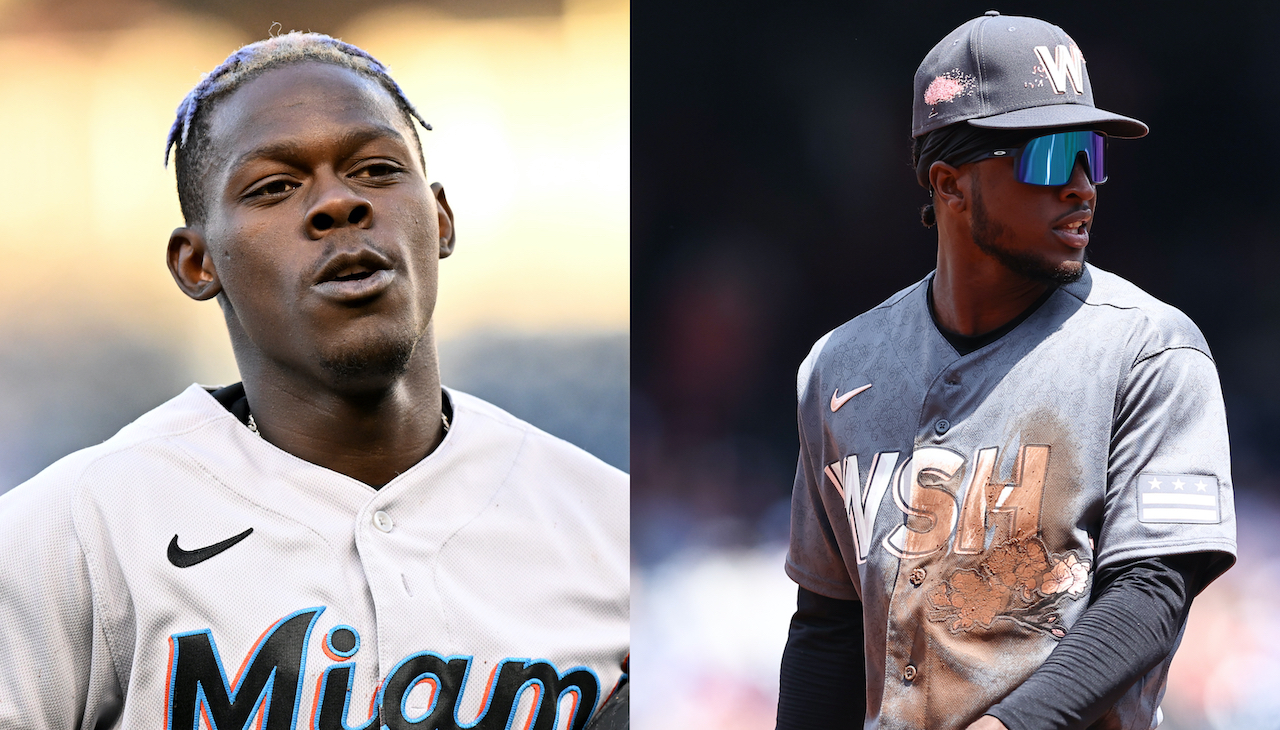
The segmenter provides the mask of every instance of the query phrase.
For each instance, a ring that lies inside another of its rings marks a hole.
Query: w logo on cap
[[[1083,73],[1083,55],[1074,43],[1069,46],[1063,45],[1056,45],[1051,59],[1049,48],[1045,46],[1035,46],[1034,51],[1043,66],[1054,89],[1056,94],[1065,94],[1068,77],[1077,95],[1084,94]]]

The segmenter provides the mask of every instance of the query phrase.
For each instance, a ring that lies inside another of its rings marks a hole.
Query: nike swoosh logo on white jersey
[[[834,413],[838,410],[853,397],[863,392],[872,387],[872,384],[867,384],[848,392],[842,396],[838,396],[838,387],[833,393],[830,405],[831,412]]]
[[[217,543],[205,547],[192,550],[183,550],[178,545],[178,536],[175,534],[168,546],[167,553],[168,560],[177,568],[187,568],[209,559],[232,547],[250,535],[253,531],[252,527],[239,534]]]

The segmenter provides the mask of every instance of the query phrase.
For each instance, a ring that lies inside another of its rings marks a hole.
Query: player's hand
[[[994,717],[989,715],[985,715],[969,726],[966,730],[1009,730],[1001,721]]]

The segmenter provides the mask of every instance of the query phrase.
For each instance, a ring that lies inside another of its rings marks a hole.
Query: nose
[[[1074,198],[1085,201],[1092,201],[1096,196],[1096,186],[1090,180],[1086,168],[1085,156],[1080,155],[1077,159],[1070,178],[1062,188],[1060,194],[1063,199]]]
[[[333,230],[346,227],[369,228],[372,224],[372,206],[368,200],[358,195],[349,187],[336,177],[325,183],[320,175],[318,185],[319,189],[311,206],[306,215],[306,226],[308,235],[314,240],[318,240]]]

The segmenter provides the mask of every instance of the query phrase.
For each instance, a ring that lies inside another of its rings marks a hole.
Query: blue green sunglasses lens
[[[1106,181],[1105,156],[1106,136],[1092,131],[1073,131],[1056,133],[1032,139],[1021,148],[1016,157],[1016,176],[1020,182],[1037,185],[1053,186],[1066,184],[1070,179],[1078,155],[1083,152],[1087,162],[1087,171],[1092,182],[1098,184]]]

